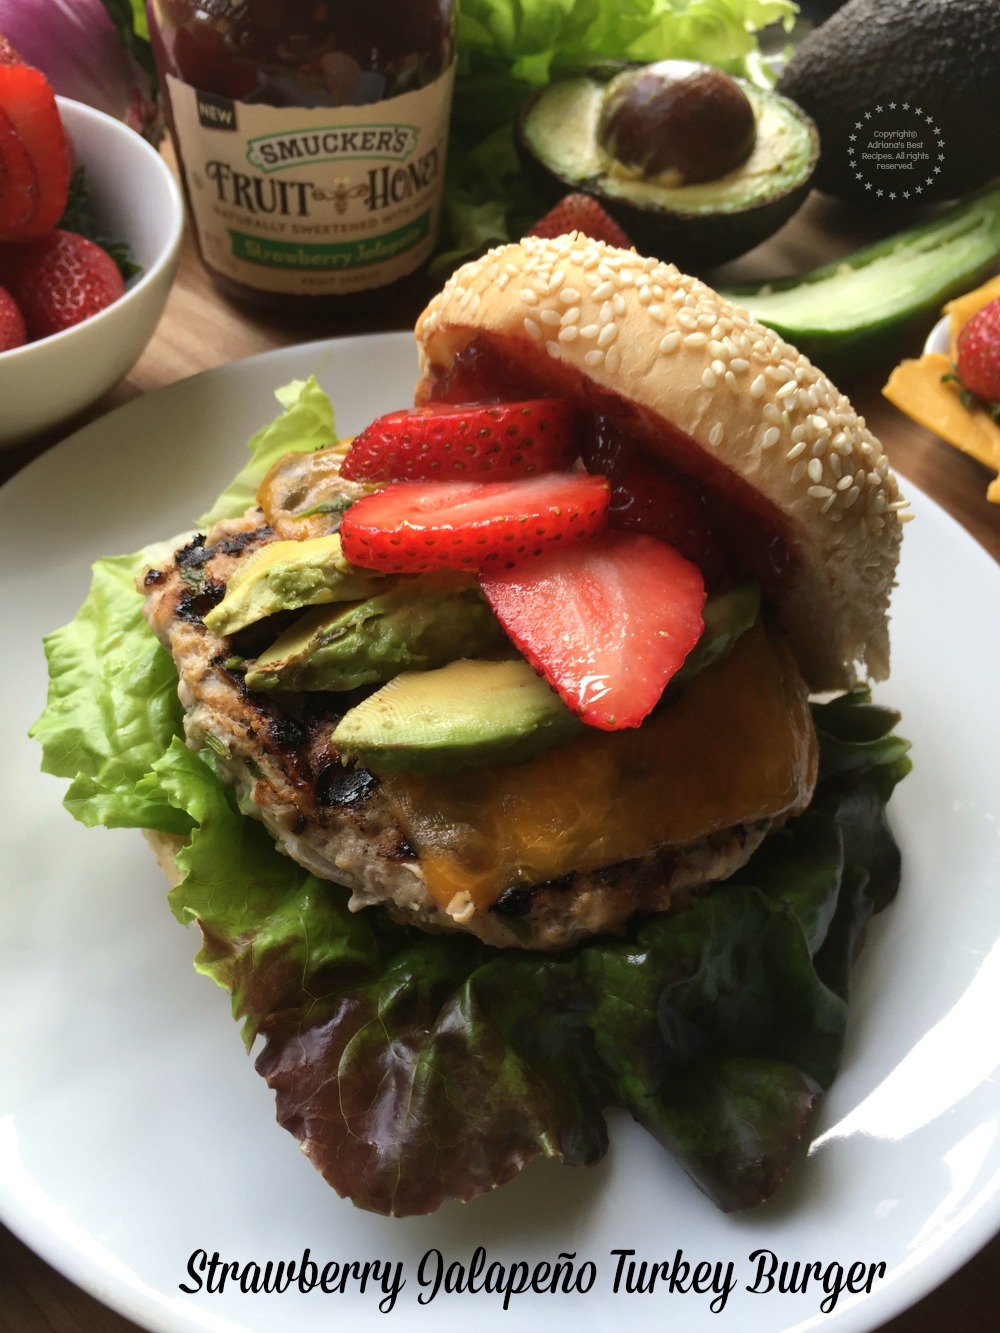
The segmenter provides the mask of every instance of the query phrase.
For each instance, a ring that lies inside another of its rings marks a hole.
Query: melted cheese
[[[418,852],[429,892],[446,908],[457,896],[482,911],[508,887],[533,885],[571,872],[592,870],[672,846],[684,846],[737,824],[772,818],[802,809],[810,799],[816,776],[816,745],[805,689],[789,653],[773,645],[757,626],[742,637],[727,658],[695,679],[680,697],[633,731],[595,733],[551,750],[524,764],[474,769],[441,779],[391,774],[382,779],[383,791],[411,846]]]

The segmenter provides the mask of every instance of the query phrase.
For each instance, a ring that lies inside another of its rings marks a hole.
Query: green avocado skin
[[[921,203],[954,199],[986,183],[1000,172],[1000,4],[995,0],[851,0],[800,43],[778,82],[777,90],[799,104],[816,121],[823,149],[813,182],[821,190],[849,201],[871,203],[871,193],[849,164],[848,151],[859,120],[892,102],[917,106],[935,122],[943,140],[943,158],[932,185],[923,187]]]
[[[507,644],[506,637],[475,583],[464,576],[427,576],[405,581],[385,593],[360,602],[309,611],[266,652],[246,669],[245,682],[252,690],[348,691],[366,685],[383,683],[404,670],[434,668],[460,656],[491,652]]]

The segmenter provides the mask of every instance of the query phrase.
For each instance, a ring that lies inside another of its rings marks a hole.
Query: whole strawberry
[[[1000,297],[981,309],[964,326],[957,339],[956,373],[963,389],[988,403],[1000,405]]]
[[[125,286],[120,271],[107,252],[91,241],[72,232],[57,229],[42,238],[22,244],[4,246],[0,255],[0,279],[7,287],[22,311],[30,340],[42,338],[69,328],[98,313],[122,295]]]
[[[578,192],[568,194],[530,228],[528,234],[545,238],[551,238],[574,232],[581,232],[592,239],[602,241],[619,248],[628,249],[632,246],[631,240],[619,225],[592,196]]]
[[[26,341],[26,332],[25,323],[21,312],[13,298],[5,288],[0,287],[0,353],[23,345]]]

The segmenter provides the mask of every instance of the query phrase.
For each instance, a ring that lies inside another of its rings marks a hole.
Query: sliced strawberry
[[[581,232],[592,239],[599,240],[623,249],[631,249],[632,241],[620,226],[592,196],[580,192],[568,194],[530,228],[527,234],[547,238],[551,238],[574,232]]]
[[[712,519],[702,496],[695,486],[663,460],[651,456],[625,437],[606,418],[598,418],[592,437],[584,442],[584,460],[589,470],[606,475],[611,483],[609,527],[646,533],[671,545],[700,568],[708,586],[713,589],[722,585],[726,577],[726,557],[723,542],[713,528]]]
[[[500,482],[396,482],[355,502],[344,514],[340,531],[343,552],[354,564],[391,573],[413,573],[439,569],[464,570],[507,567],[538,554],[554,543],[573,543],[598,533],[605,525],[609,491],[607,480],[581,472],[549,473],[534,478]]]
[[[108,253],[89,239],[57,228],[41,238],[21,244],[0,246],[0,279],[8,288],[23,313],[30,338],[37,339],[62,331],[101,311],[123,293],[124,285],[120,271]]]
[[[592,541],[554,550],[511,570],[480,574],[481,588],[508,635],[530,663],[555,689],[571,709],[594,727],[611,730],[638,726],[654,707],[672,676],[676,673],[701,635],[705,590],[699,570],[671,547],[650,536],[608,530]]]
[[[570,399],[544,398],[527,401],[454,407],[427,407],[384,414],[357,436],[343,464],[342,475],[350,479],[387,480],[431,480],[470,477],[499,480],[568,468],[579,454],[574,435],[575,410]]]
[[[20,310],[13,298],[5,288],[0,287],[0,353],[21,346],[26,342],[27,334],[24,320]]]
[[[33,160],[11,120],[0,106],[0,238],[16,234],[29,223],[37,211],[40,192],[38,174]]]
[[[33,207],[21,219],[0,228],[0,238],[8,240],[28,240],[44,235],[54,228],[65,210],[68,197],[71,159],[54,94],[44,75],[38,70],[24,64],[0,64],[0,107],[22,144],[34,167],[37,179]],[[13,211],[18,212],[24,201],[23,196]]]

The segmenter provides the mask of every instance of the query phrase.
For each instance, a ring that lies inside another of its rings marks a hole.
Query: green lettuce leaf
[[[84,825],[128,826],[184,835],[192,826],[192,819],[170,803],[156,782],[148,780],[153,764],[180,730],[182,713],[177,696],[177,675],[172,661],[147,628],[136,580],[150,562],[151,550],[133,555],[102,560],[95,565],[90,593],[73,622],[46,637],[45,649],[49,670],[48,706],[30,733],[43,745],[43,771],[72,779],[64,804]]]
[[[530,95],[554,79],[572,77],[606,60],[653,61],[668,58],[691,59],[713,64],[729,73],[765,80],[755,32],[777,22],[790,27],[798,8],[791,0],[633,0],[619,6],[588,0],[464,0],[460,9],[458,57],[441,241],[432,269],[441,274],[490,246],[517,238],[546,210],[546,203],[523,178],[514,143],[514,125],[520,108]]]
[[[100,562],[90,595],[73,623],[46,641],[51,675],[49,705],[32,732],[42,743],[46,770],[71,779],[67,805],[85,823],[148,827],[184,837],[169,906],[180,921],[197,923],[204,939],[195,965],[228,991],[247,1044],[262,1040],[257,1066],[276,1094],[278,1120],[298,1137],[332,1186],[365,1208],[398,1215],[427,1212],[448,1198],[469,1199],[504,1182],[539,1154],[571,1164],[595,1163],[607,1149],[606,1109],[622,1106],[677,1157],[700,1187],[726,1209],[747,1207],[771,1195],[798,1155],[813,1106],[836,1073],[843,1042],[850,969],[869,917],[893,899],[899,880],[899,853],[885,819],[886,801],[909,767],[906,742],[894,734],[898,717],[859,691],[813,709],[821,748],[820,782],[811,809],[770,837],[743,870],[686,911],[638,921],[623,938],[594,940],[558,956],[491,949],[468,936],[434,936],[392,923],[381,911],[348,912],[346,890],[311,876],[277,851],[262,825],[240,813],[233,793],[218,780],[211,751],[194,753],[183,744],[174,668],[147,628],[134,580],[147,561],[143,554]],[[326,430],[285,429],[300,407],[308,421],[333,422],[308,385],[298,384],[277,427],[307,447]],[[271,450],[263,431],[253,465]],[[245,500],[230,490],[225,513]]]

